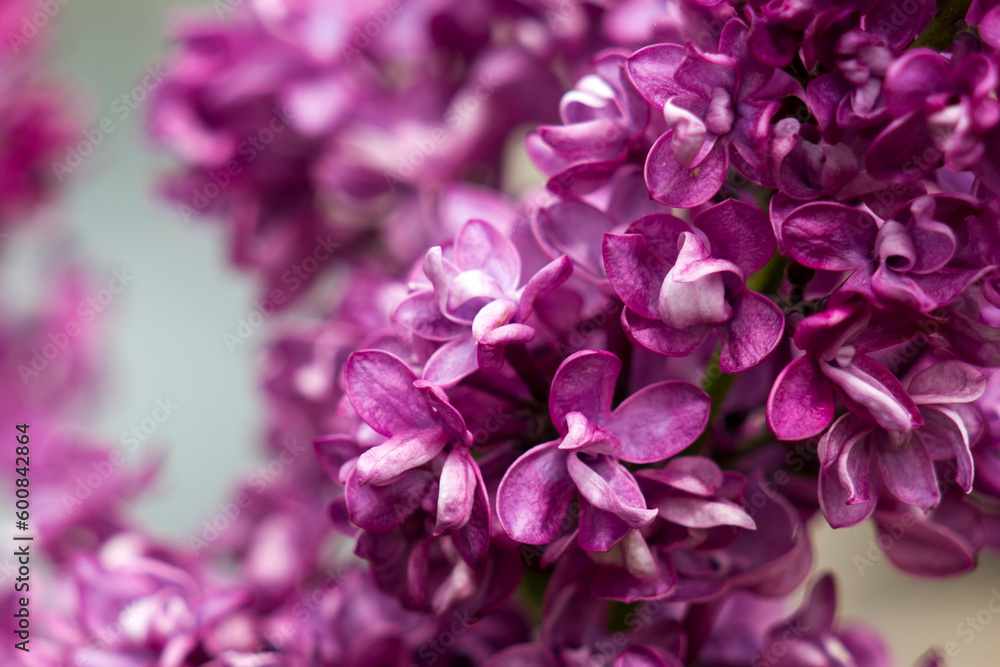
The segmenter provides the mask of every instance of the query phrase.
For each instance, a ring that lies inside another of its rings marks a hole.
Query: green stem
[[[952,44],[956,35],[967,27],[963,20],[971,4],[971,0],[954,0],[937,4],[944,5],[932,20],[926,29],[915,39],[910,48],[926,47],[939,51],[943,51]]]

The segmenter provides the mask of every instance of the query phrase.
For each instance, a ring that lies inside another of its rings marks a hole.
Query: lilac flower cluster
[[[256,271],[273,306],[295,304],[275,319],[261,368],[270,424],[265,452],[282,470],[263,490],[248,482],[186,548],[146,536],[122,512],[118,497],[138,494],[152,478],[155,465],[117,471],[82,498],[69,495],[81,469],[103,470],[115,453],[65,432],[44,433],[46,474],[37,485],[53,499],[40,517],[40,542],[56,569],[43,646],[28,665],[454,665],[599,667],[797,665],[879,667],[894,664],[883,641],[865,627],[837,622],[833,577],[815,576],[798,610],[786,604],[813,570],[810,518],[838,528],[865,522],[894,541],[887,559],[909,574],[944,578],[973,569],[983,549],[1000,549],[1000,127],[1000,4],[976,0],[958,12],[928,0],[595,2],[539,1],[289,0],[229,5],[227,18],[183,20],[149,119],[150,133],[182,162],[163,188],[184,217],[222,220],[235,265]],[[72,349],[37,390],[39,404],[64,407],[90,379],[86,353]],[[0,328],[12,359],[50,329]],[[27,169],[50,147],[51,129],[36,135],[12,160]],[[334,257],[301,275],[319,240],[340,245]],[[525,158],[538,170],[535,185],[524,186]],[[25,136],[0,112],[2,134]],[[7,400],[11,415],[34,408]]]

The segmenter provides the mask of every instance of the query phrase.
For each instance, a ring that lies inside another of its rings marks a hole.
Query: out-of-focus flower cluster
[[[911,575],[945,577],[971,570],[983,548],[1000,548],[1000,136],[1000,4],[974,1],[963,18],[929,0],[623,2],[395,0],[217,3],[225,16],[182,20],[149,121],[150,133],[180,161],[163,190],[184,217],[223,224],[234,264],[260,276],[267,314],[283,307],[261,364],[270,424],[266,452],[282,471],[265,487],[249,481],[186,548],[150,539],[120,515],[116,498],[140,492],[156,466],[115,476],[82,499],[71,494],[81,470],[101,472],[115,454],[55,433],[35,493],[50,495],[39,538],[57,567],[45,645],[24,664],[161,665],[467,665],[590,666],[890,665],[888,649],[869,629],[836,621],[833,578],[816,578],[797,611],[784,600],[808,579],[813,559],[806,521],[817,515],[836,528],[867,522],[893,542],[887,559]],[[51,145],[53,126],[27,134],[0,109],[12,162],[27,169]],[[49,402],[87,381],[86,357],[65,353],[63,380],[44,387]],[[46,188],[9,185],[33,203]],[[12,329],[8,349],[31,346]]]

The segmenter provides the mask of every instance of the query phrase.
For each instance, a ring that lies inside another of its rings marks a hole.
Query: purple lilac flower
[[[513,244],[490,224],[472,219],[464,225],[447,251],[438,245],[427,252],[423,264],[423,273],[428,283],[422,284],[399,304],[394,314],[394,320],[420,337],[444,343],[424,364],[423,379],[441,387],[451,387],[478,369],[494,373],[504,365],[504,352],[507,346],[527,343],[534,339],[535,330],[524,322],[530,317],[536,297],[557,287],[569,277],[573,267],[568,257],[563,256],[548,264],[520,287],[521,257]]]
[[[572,500],[579,493],[580,514],[578,544],[587,551],[607,551],[633,530],[650,525],[657,513],[648,507],[635,479],[621,462],[646,463],[667,459],[687,447],[706,427],[709,400],[704,393],[687,383],[661,382],[638,391],[612,411],[611,406],[615,384],[622,364],[613,354],[587,350],[570,356],[560,366],[553,380],[548,407],[552,421],[561,438],[533,447],[510,466],[497,493],[497,512],[505,532],[514,540],[528,544],[545,544],[555,539]]]
[[[691,46],[660,44],[641,49],[628,59],[628,73],[636,88],[649,104],[663,112],[668,129],[650,149],[646,162],[646,181],[652,198],[670,206],[689,208],[708,201],[717,193],[725,179],[730,163],[750,181],[759,182],[766,169],[761,159],[772,118],[780,105],[779,100],[796,91],[794,81],[782,72],[761,64],[748,50],[746,24],[734,19],[727,23],[720,38],[718,53],[704,53]]]
[[[697,213],[691,224],[667,214],[654,214],[639,219],[629,227],[624,235],[606,234],[604,241],[604,261],[611,284],[626,306],[622,316],[622,323],[631,340],[645,349],[669,356],[686,356],[699,347],[713,330],[718,333],[722,348],[719,364],[724,373],[740,372],[757,364],[775,349],[784,333],[784,318],[780,309],[766,297],[746,288],[746,278],[766,264],[774,251],[772,235],[765,214],[753,206],[732,199]]]

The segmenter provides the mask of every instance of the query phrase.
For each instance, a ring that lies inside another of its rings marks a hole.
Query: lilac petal
[[[605,454],[617,457],[622,448],[621,442],[613,433],[595,424],[578,412],[571,412],[566,415],[568,429],[567,433],[559,444],[559,449],[567,451],[576,451],[585,450],[589,454]]]
[[[359,449],[355,439],[350,436],[342,434],[333,434],[327,436],[323,436],[316,439],[313,444],[322,468],[332,480],[345,481],[340,478],[340,471],[345,462],[355,458]]]
[[[882,265],[876,272],[872,279],[872,286],[880,296],[900,301],[921,312],[929,312],[950,303],[975,282],[995,270],[994,266],[966,269],[949,267],[929,274],[900,274],[888,271]]]
[[[395,435],[384,443],[365,451],[359,458],[357,464],[357,477],[359,485],[384,483],[409,470],[420,466],[434,458],[448,442],[448,435],[443,426],[434,425],[426,428],[403,432]]]
[[[623,147],[621,154],[613,158],[601,160],[589,160],[569,165],[553,174],[546,183],[547,190],[556,196],[568,199],[583,196],[604,185],[610,180],[622,165],[627,153],[627,149]]]
[[[393,314],[393,320],[415,334],[429,340],[440,341],[450,340],[456,337],[466,330],[467,326],[450,320],[441,313],[437,296],[433,291],[425,290],[411,294],[400,303]]]
[[[434,412],[437,420],[445,426],[452,441],[464,444],[469,447],[472,443],[472,438],[467,429],[465,420],[461,414],[450,402],[442,388],[424,380],[418,380],[413,384],[423,395],[428,405]]]
[[[519,283],[521,267],[521,259],[517,250],[508,238],[491,225],[480,220],[469,220],[460,230],[455,240],[455,264],[461,270],[479,269],[494,279],[505,291],[515,289]]]
[[[806,355],[794,360],[787,365],[774,382],[767,403],[767,422],[773,432],[779,440],[800,440],[816,436],[825,429],[833,417],[835,405],[833,387],[826,379],[810,356]]]
[[[980,36],[983,41],[995,50],[1000,50],[1000,7],[995,7],[984,15],[978,27]]]
[[[541,211],[538,217],[538,227],[544,239],[551,243],[554,248],[570,257],[588,273],[598,277],[603,274],[600,252],[602,236],[614,227],[614,222],[602,211],[584,202],[576,200],[565,200],[557,203]]]
[[[695,495],[704,496],[710,496],[716,493],[724,482],[724,476],[718,465],[713,461],[701,456],[685,456],[674,458],[668,461],[662,469],[644,469],[637,471],[636,476],[645,479],[649,479]]]
[[[443,534],[447,530],[460,528],[468,523],[471,515],[476,478],[473,469],[475,463],[464,449],[455,448],[447,456],[440,474],[436,522],[434,530],[434,536]]]
[[[497,490],[497,514],[502,527],[511,539],[526,544],[546,544],[558,536],[576,489],[567,469],[568,454],[558,449],[558,440],[537,446],[520,456],[507,470]]]
[[[721,346],[719,369],[726,373],[740,373],[756,365],[772,353],[783,338],[785,323],[784,313],[778,306],[765,296],[749,290],[745,290],[732,301],[732,318],[717,328]]]
[[[348,478],[345,491],[348,515],[351,522],[363,529],[377,533],[386,532],[398,526],[423,505],[424,498],[434,486],[434,475],[428,470],[413,470],[389,484],[381,486],[367,485],[359,487],[356,473],[352,473]]]
[[[862,421],[850,414],[846,414],[840,418],[820,440],[817,452],[821,462],[818,490],[820,509],[832,528],[839,528],[855,525],[866,519],[874,510],[877,499],[877,475],[871,474],[871,455],[869,454],[869,472],[867,476],[868,486],[866,494],[852,493],[845,489],[841,483],[838,466],[828,464],[837,461],[846,444],[869,437],[870,429]],[[852,494],[856,500],[865,494],[869,498],[866,502],[849,503]]]
[[[921,440],[933,460],[937,458],[933,448],[938,445],[947,452],[945,458],[955,458],[955,483],[967,493],[971,492],[974,476],[974,462],[970,446],[970,437],[963,418],[957,411],[939,405],[938,408],[926,410],[926,426],[913,434]]]
[[[477,362],[480,369],[488,373],[498,373],[502,368],[505,360],[504,351],[508,345],[528,343],[535,338],[535,330],[530,326],[515,323],[502,326],[487,333],[477,342]]]
[[[857,353],[851,362],[841,369],[830,363],[823,363],[819,365],[823,374],[836,385],[845,401],[848,399],[864,410],[881,426],[887,430],[905,432],[922,425],[922,416],[895,376],[878,363],[863,354]]]
[[[885,102],[893,116],[897,118],[907,113],[923,108],[930,97],[944,91],[948,85],[948,61],[939,53],[930,49],[920,48],[904,52],[892,62],[885,74],[884,90]]]
[[[639,234],[643,236],[649,249],[664,265],[660,278],[656,282],[657,286],[670,266],[676,262],[680,247],[678,241],[684,232],[694,231],[689,223],[675,216],[664,213],[651,213],[639,216],[627,229],[626,234]],[[661,207],[651,202],[650,206]],[[644,259],[643,261],[653,261]]]
[[[471,469],[475,479],[475,487],[472,492],[472,505],[468,522],[462,528],[452,531],[451,535],[457,551],[464,561],[471,567],[476,568],[485,556],[489,547],[492,528],[492,516],[488,493],[479,467],[469,456]]]
[[[912,517],[914,521],[904,523],[898,514],[888,514],[885,518],[889,528],[883,524],[883,517],[879,516],[877,525],[880,535],[887,535],[892,541],[893,547],[885,552],[889,560],[903,571],[920,576],[931,577],[948,577],[970,570],[976,565],[976,550],[960,535],[946,527],[918,516]],[[897,539],[899,525],[909,526],[901,539]]]
[[[743,509],[734,503],[722,500],[706,500],[695,498],[684,498],[666,497],[656,504],[659,516],[663,519],[690,528],[710,528],[720,526],[736,526],[751,530],[756,528],[754,521]]]
[[[713,257],[731,261],[740,268],[744,276],[748,276],[766,265],[775,251],[775,238],[768,219],[764,212],[755,206],[733,199],[729,199],[697,214],[693,221],[694,226],[704,231],[711,245],[711,253]]]
[[[657,140],[650,150],[645,163],[645,179],[652,198],[666,205],[677,208],[691,208],[706,202],[718,192],[724,181],[728,168],[728,147],[721,141],[715,144],[709,153],[695,166],[685,166],[679,163],[674,155],[672,144],[672,132],[668,131]]]
[[[567,433],[566,415],[571,412],[578,412],[599,425],[604,423],[609,413],[616,381],[621,369],[621,362],[614,354],[604,351],[586,350],[572,354],[558,368],[553,379],[549,401],[549,411],[554,426],[562,434]]]
[[[922,154],[926,147],[933,146],[933,138],[924,114],[915,111],[895,119],[873,140],[865,154],[865,165],[870,176],[880,180],[895,183],[905,183],[916,180],[937,166],[938,160],[926,160]],[[901,169],[899,165],[907,165],[907,169]]]
[[[676,329],[683,329],[702,324],[720,324],[732,317],[732,311],[726,299],[724,276],[730,272],[742,279],[742,275],[737,267],[730,262],[711,257],[702,241],[692,233],[686,231],[682,236],[682,246],[676,263],[667,274],[660,288],[658,299],[658,310],[664,323]]]
[[[627,536],[631,530],[626,522],[613,513],[594,506],[582,497],[579,501],[579,517],[577,539],[578,546],[585,551],[592,552],[606,552],[610,550]]]
[[[344,375],[347,394],[351,404],[362,420],[377,432],[387,436],[417,428],[425,428],[435,422],[420,393],[413,385],[417,375],[400,359],[389,353],[377,350],[363,350],[352,353],[345,364]]]
[[[573,264],[568,256],[563,255],[548,264],[532,276],[521,292],[519,303],[517,320],[522,323],[529,318],[533,310],[534,304],[537,297],[558,287],[569,278],[573,270]]]
[[[422,265],[423,272],[433,286],[434,291],[438,298],[440,310],[444,312],[448,310],[447,303],[450,286],[461,272],[455,264],[444,257],[443,250],[439,245],[428,250],[424,258]]]
[[[422,375],[422,379],[432,384],[445,388],[453,387],[463,379],[478,369],[477,347],[470,332],[446,343],[436,350],[425,363]]]
[[[873,487],[869,479],[871,464],[871,453],[864,430],[857,435],[844,442],[837,461],[837,476],[841,486],[847,494],[846,503],[850,505],[865,503],[871,500],[870,491]]]
[[[880,437],[877,448],[878,458],[883,480],[889,491],[900,500],[908,504],[915,505],[926,511],[938,505],[941,499],[933,462],[923,442],[916,438],[908,438],[900,445],[892,444],[887,437]]]
[[[493,655],[483,663],[483,667],[551,667],[552,662],[545,646],[540,643],[520,644],[509,647]]]
[[[935,363],[913,376],[906,386],[906,390],[916,405],[960,403],[972,402],[981,397],[986,388],[986,378],[977,368],[964,362],[956,360],[943,360]]]
[[[703,54],[689,45],[686,49],[686,56],[677,68],[674,75],[674,79],[679,85],[703,98],[711,98],[714,90],[719,89],[731,93],[736,87],[736,69],[734,61],[718,54]]]
[[[505,297],[496,299],[487,304],[476,314],[472,324],[472,335],[474,340],[478,342],[488,333],[513,321],[517,311],[517,304]]]
[[[868,213],[842,204],[819,202],[802,205],[792,211],[784,220],[779,229],[782,244],[791,257],[802,264],[811,268],[835,271],[856,269],[870,264],[877,231],[875,220]]]
[[[615,515],[623,521],[631,528],[642,528],[650,524],[657,514],[656,510],[646,508],[646,502],[634,478],[623,466],[607,457],[601,456],[595,461],[587,463],[581,460],[578,454],[574,453],[567,458],[567,468],[581,496],[595,507]],[[581,525],[581,537],[584,532]]]
[[[450,284],[445,305],[447,314],[466,321],[473,318],[476,312],[488,302],[504,296],[503,288],[495,279],[483,270],[473,269],[458,274]]]
[[[616,659],[613,667],[681,667],[682,663],[676,657],[657,647],[630,644]]]
[[[644,237],[639,234],[629,234],[621,235],[608,233],[604,235],[603,248],[603,257],[608,277],[612,287],[627,307],[646,318],[659,320],[659,291],[669,267],[651,252]]]
[[[671,44],[658,44],[640,49],[628,58],[626,68],[630,81],[650,105],[662,110],[670,97],[688,92],[675,82],[673,75],[686,57],[685,48]]]
[[[686,329],[676,329],[665,324],[661,321],[645,318],[626,307],[622,314],[622,325],[628,337],[632,342],[646,350],[659,354],[672,357],[681,357],[690,354],[702,344],[713,329],[711,325],[706,324],[693,326]]]
[[[619,458],[634,463],[650,463],[666,459],[683,450],[699,437],[707,424],[711,400],[703,390],[684,382],[663,382],[643,388],[627,398],[607,419],[605,426],[618,437],[622,446]]]

